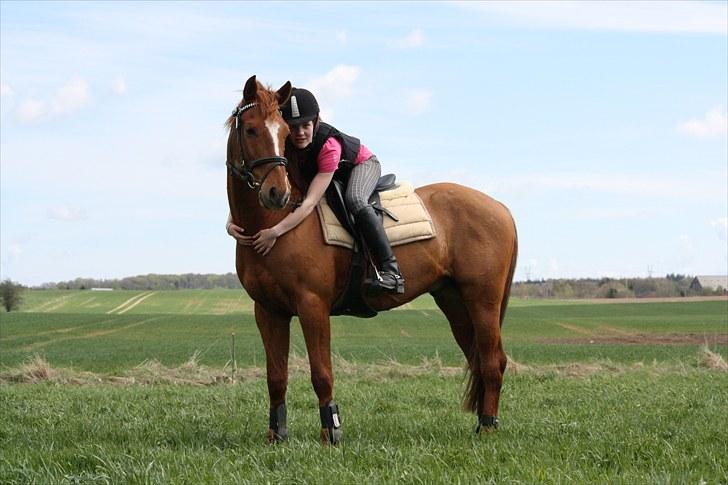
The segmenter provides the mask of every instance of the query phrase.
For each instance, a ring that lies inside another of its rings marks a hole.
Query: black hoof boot
[[[269,443],[278,443],[286,440],[288,436],[287,423],[287,413],[285,401],[275,408],[270,408],[269,421],[269,427],[267,437]]]
[[[478,421],[478,425],[476,429],[476,434],[478,434],[482,431],[495,431],[498,426],[498,418],[495,416],[490,416],[480,415]]]
[[[342,437],[341,422],[338,407],[333,401],[329,401],[326,405],[320,408],[320,415],[322,428],[320,433],[321,443],[324,445],[336,445],[341,441]]]

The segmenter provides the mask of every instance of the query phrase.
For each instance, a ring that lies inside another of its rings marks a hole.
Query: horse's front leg
[[[278,314],[265,308],[261,304],[255,303],[255,317],[263,342],[266,354],[267,382],[270,400],[269,427],[267,435],[268,441],[272,443],[285,440],[288,434],[287,425],[287,413],[285,400],[288,378],[288,365],[290,326],[291,316]]]
[[[320,435],[322,444],[337,444],[342,438],[341,422],[338,407],[332,399],[333,385],[334,380],[332,369],[330,347],[330,307],[318,298],[309,298],[300,305],[298,313],[307,348],[310,364],[312,384],[318,398],[321,423],[322,427]]]

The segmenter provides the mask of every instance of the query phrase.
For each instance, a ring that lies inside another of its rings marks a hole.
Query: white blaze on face
[[[265,125],[269,131],[273,142],[274,156],[282,156],[282,154],[279,143],[279,132],[281,127],[281,123],[277,121],[265,120]],[[286,191],[290,193],[291,187],[288,178],[285,179],[286,187]],[[259,198],[263,192],[259,192]]]
[[[279,139],[278,135],[280,128],[280,122],[277,121],[265,120],[265,125],[268,129],[271,135],[274,147],[274,152],[275,156],[281,156],[281,153],[279,145]]]

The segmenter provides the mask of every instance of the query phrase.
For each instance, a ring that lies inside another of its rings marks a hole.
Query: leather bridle
[[[240,149],[242,170],[234,166],[229,159],[226,163],[230,174],[234,175],[246,183],[253,190],[260,191],[261,187],[270,173],[278,166],[282,166],[287,167],[289,161],[284,157],[279,156],[265,157],[248,162],[245,161],[244,152],[241,134],[240,119],[241,115],[246,111],[256,106],[259,103],[253,102],[242,106],[237,107],[231,112],[235,119],[235,128]],[[252,170],[264,165],[271,165],[260,180],[256,180]]]

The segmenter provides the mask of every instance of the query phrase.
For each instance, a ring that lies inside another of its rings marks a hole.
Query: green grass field
[[[19,311],[31,313],[60,313],[123,314],[127,313],[136,314],[162,313],[167,314],[224,314],[252,312],[253,303],[243,290],[215,289],[205,290],[152,291],[126,291],[34,290],[23,293],[24,302]],[[561,301],[557,300],[536,300],[512,299],[510,306],[558,306],[580,304],[578,300]],[[432,297],[428,295],[423,296],[395,310],[406,310],[411,309],[432,310],[437,308]],[[145,298],[136,304],[138,299]],[[1,307],[0,312],[5,312]]]
[[[292,324],[292,373],[288,396],[290,440],[281,446],[266,446],[267,400],[262,346],[247,297],[232,289],[167,292],[101,292],[28,291],[22,311],[0,314],[0,483],[542,483],[728,483],[728,425],[728,373],[723,368],[728,357],[728,301],[596,304],[592,302],[512,300],[504,327],[504,344],[511,360],[502,393],[499,431],[475,437],[475,417],[460,411],[464,361],[445,320],[430,297],[422,297],[404,308],[370,320],[336,317],[332,322],[336,398],[343,413],[345,440],[336,450],[318,445],[318,412],[306,369],[305,348],[298,323]],[[232,383],[231,334],[235,332],[237,373]]]

